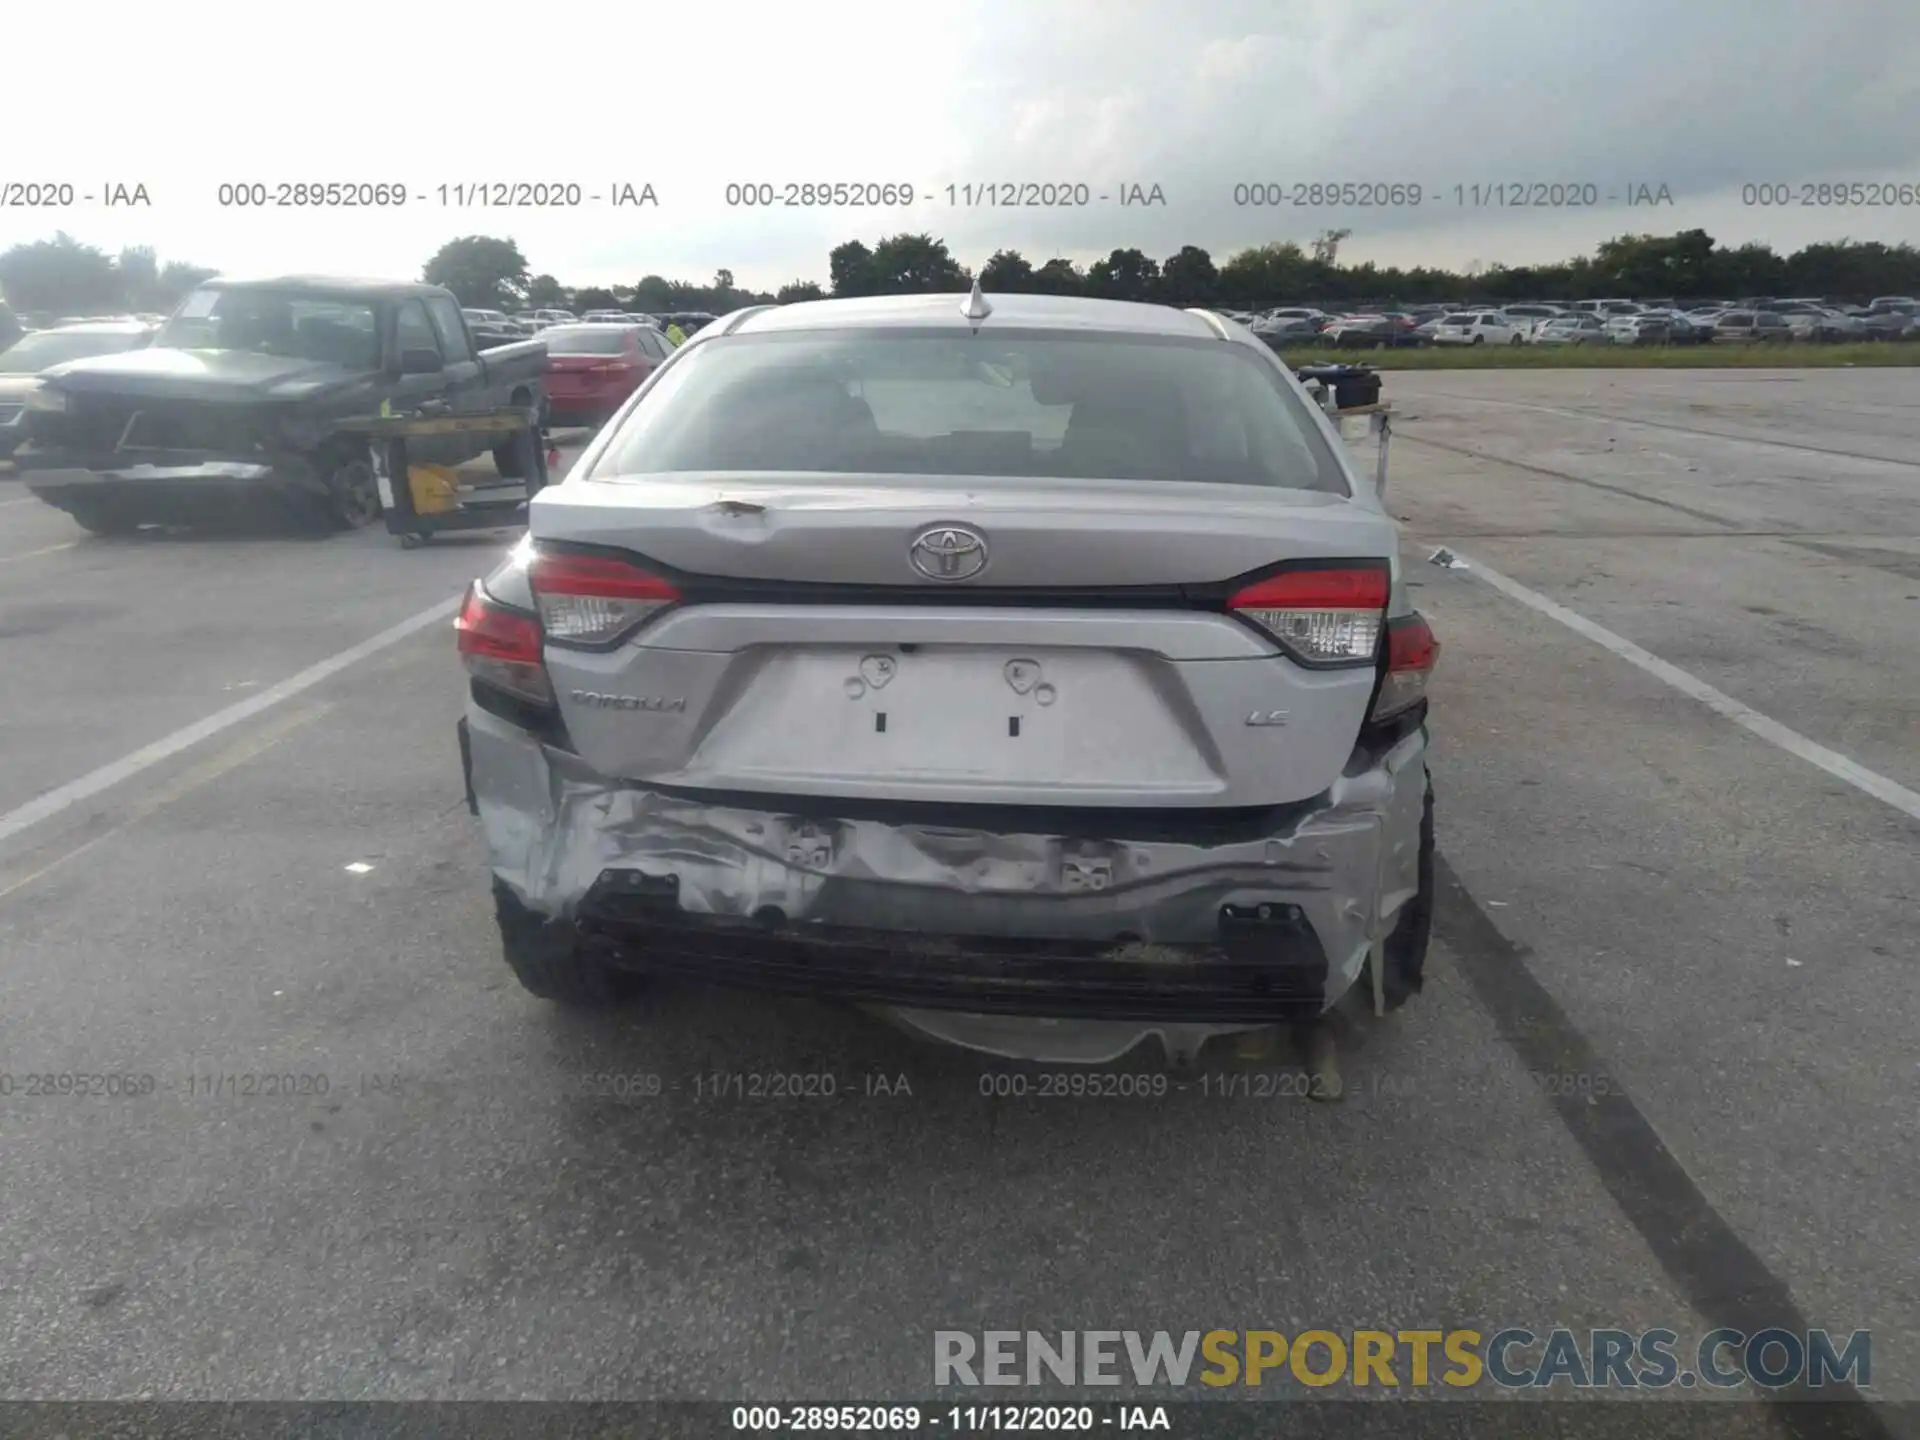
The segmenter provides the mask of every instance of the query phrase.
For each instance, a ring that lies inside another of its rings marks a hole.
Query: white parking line
[[[74,548],[80,542],[70,541],[30,551],[0,556],[0,564],[29,559]]]
[[[0,815],[0,844],[34,826],[133,777],[156,764],[292,698],[431,625],[454,617],[463,601],[457,597],[414,616],[304,670],[257,695],[241,701]]]
[[[1525,605],[1553,619],[1720,714],[1759,737],[1915,819],[1920,821],[1920,795],[1775,721],[1703,681],[1581,615],[1456,551],[1454,557],[1466,567],[1465,572]]]

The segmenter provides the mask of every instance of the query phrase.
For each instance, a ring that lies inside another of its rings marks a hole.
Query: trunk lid
[[[613,649],[585,650],[548,640],[546,661],[569,734],[583,759],[607,777],[711,791],[954,804],[1188,808],[1270,806],[1319,795],[1344,769],[1375,688],[1372,665],[1326,668],[1302,663],[1226,606],[1237,578],[1287,562],[1351,561],[1387,568],[1397,550],[1392,523],[1376,509],[1335,495],[1244,487],[939,481],[869,477],[846,485],[652,477],[640,482],[568,481],[535,497],[531,530],[541,548],[624,555],[675,586],[682,597]],[[927,579],[912,563],[915,540],[953,531],[986,548],[984,569],[960,583]]]
[[[1229,485],[865,476],[846,479],[649,476],[604,480],[574,480],[540,491],[531,504],[530,529],[538,539],[598,543],[636,552],[664,567],[694,575],[770,582],[927,587],[909,559],[910,543],[923,528],[952,524],[985,532],[990,543],[986,567],[968,587],[1021,588],[1181,586],[1223,580],[1287,559],[1389,555],[1394,545],[1391,524],[1378,511],[1326,492]],[[945,586],[956,602],[965,603],[959,586]]]

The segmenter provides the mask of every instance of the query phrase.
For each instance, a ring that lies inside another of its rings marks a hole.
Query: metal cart
[[[1376,492],[1384,498],[1387,485],[1389,450],[1392,431],[1390,404],[1385,401],[1371,404],[1330,411],[1337,424],[1350,417],[1366,417],[1369,423],[1369,431],[1377,440],[1376,474]]]
[[[1375,477],[1377,494],[1384,498],[1387,482],[1388,462],[1392,429],[1390,403],[1378,400],[1366,404],[1344,407],[1337,406],[1334,388],[1317,377],[1306,381],[1308,389],[1345,440],[1347,419],[1365,417],[1368,421],[1369,432],[1377,439],[1376,472]]]
[[[548,483],[548,443],[537,409],[514,407],[467,415],[408,414],[375,416],[342,428],[367,435],[388,532],[399,537],[404,549],[418,548],[437,533],[501,528],[523,523],[528,500]],[[408,441],[451,434],[490,436],[514,440],[520,450],[521,481],[504,480],[497,485],[460,486],[456,506],[441,513],[417,512],[409,474]]]

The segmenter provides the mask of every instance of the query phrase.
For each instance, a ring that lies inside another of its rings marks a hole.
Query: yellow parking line
[[[0,564],[33,558],[73,548],[81,542],[70,541],[35,550],[9,555],[0,556]]]
[[[129,804],[123,818],[103,832],[51,858],[34,869],[0,885],[0,901],[7,898],[45,875],[129,829],[135,824],[261,754],[331,709],[331,704],[322,703],[291,712],[237,741],[181,775],[175,781]]]

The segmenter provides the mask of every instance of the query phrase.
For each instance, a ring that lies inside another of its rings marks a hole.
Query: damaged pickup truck
[[[319,530],[358,529],[380,517],[381,505],[367,440],[343,425],[390,412],[452,415],[540,405],[546,357],[538,339],[478,351],[453,293],[427,284],[292,276],[258,281],[212,280],[193,291],[141,352],[69,362],[46,371],[27,401],[26,443],[14,458],[28,489],[96,533],[116,533],[150,523],[191,525],[268,512]],[[450,433],[412,447],[415,462],[451,466],[477,458],[485,441]],[[494,455],[503,475],[516,479],[519,452],[509,445]]]
[[[1396,526],[1300,383],[1248,332],[1205,311],[976,293],[811,302],[725,316],[674,354],[604,428],[564,481],[532,499],[528,539],[468,593],[456,632],[470,687],[460,738],[470,801],[485,831],[504,958],[531,993],[590,1007],[635,997],[649,974],[859,1003],[930,1037],[1014,1058],[1105,1063],[1152,1036],[1181,1058],[1216,1034],[1316,1018],[1352,989],[1390,1009],[1421,988],[1435,885],[1425,697],[1439,647],[1402,583]]]

